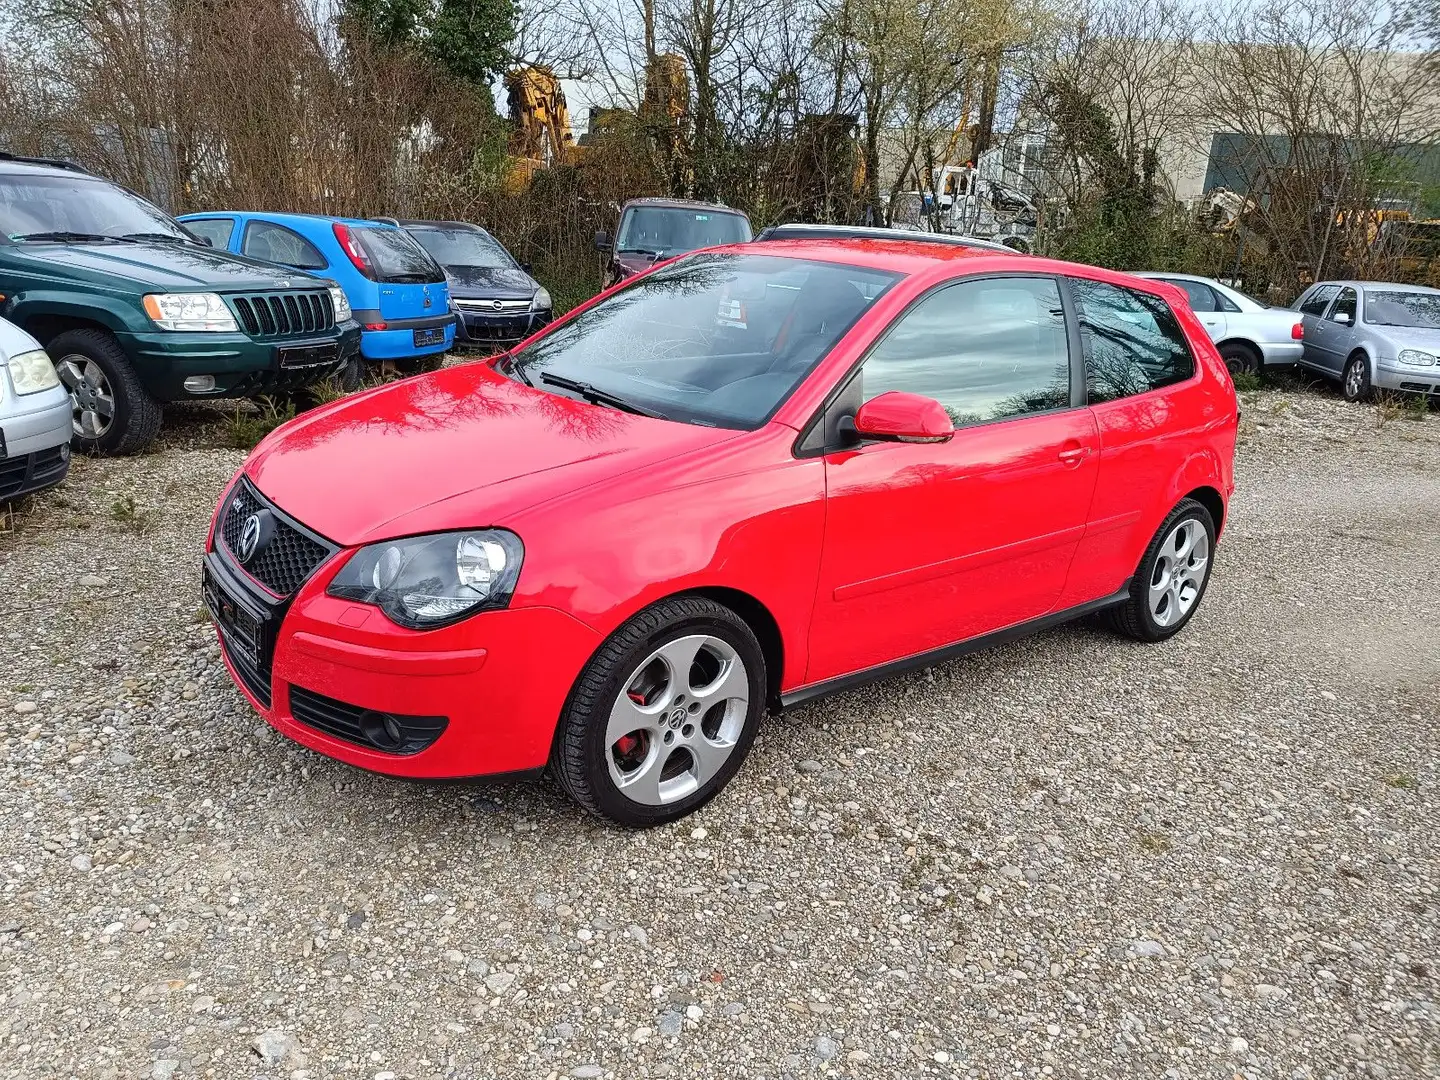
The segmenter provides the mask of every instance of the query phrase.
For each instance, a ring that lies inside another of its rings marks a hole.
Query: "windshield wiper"
[[[50,241],[73,242],[105,242],[110,241],[123,242],[126,238],[101,234],[62,230],[21,234],[11,238],[16,241]]]
[[[607,405],[637,415],[659,419],[667,419],[663,414],[631,402],[624,398],[599,389],[587,383],[542,371],[540,378],[542,382],[575,392],[585,400],[595,404]]]
[[[157,232],[139,232],[135,233],[124,234],[123,239],[137,241],[150,241],[186,244],[194,244],[190,239],[169,233]]]
[[[622,254],[640,254],[652,256],[658,256],[661,252],[644,248],[620,248],[617,253]]]
[[[515,361],[513,356],[508,352],[501,354],[505,374],[514,376],[528,386],[534,387],[534,383],[524,371]]]

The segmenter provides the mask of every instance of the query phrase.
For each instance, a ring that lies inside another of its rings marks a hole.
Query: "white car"
[[[51,360],[34,338],[0,317],[0,503],[60,482],[69,470],[72,427],[71,399],[60,381]]]
[[[1267,365],[1292,365],[1301,362],[1305,353],[1303,323],[1293,309],[1270,307],[1229,286],[1212,279],[1194,275],[1143,272],[1136,275],[1175,285],[1188,295],[1192,309],[1203,324],[1233,374],[1259,371]]]

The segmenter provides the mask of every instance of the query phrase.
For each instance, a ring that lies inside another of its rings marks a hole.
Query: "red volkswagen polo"
[[[874,240],[780,242],[699,252],[664,265],[603,295],[508,354],[357,394],[288,423],[258,446],[219,503],[204,561],[204,589],[235,681],[272,726],[316,751],[383,774],[431,778],[551,771],[586,810],[631,826],[677,819],[714,797],[741,767],[763,713],[1102,610],[1120,632],[1153,643],[1180,631],[1202,601],[1231,490],[1238,407],[1223,361],[1173,287],[1092,268],[967,248]]]

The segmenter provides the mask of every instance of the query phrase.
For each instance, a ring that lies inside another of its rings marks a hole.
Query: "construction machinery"
[[[510,120],[514,124],[509,150],[514,160],[510,176],[510,187],[524,188],[538,169],[571,163],[576,151],[566,101],[558,78],[550,68],[542,65],[532,65],[511,70],[505,79]]]

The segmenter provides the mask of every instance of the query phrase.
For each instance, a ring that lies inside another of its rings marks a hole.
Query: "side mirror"
[[[530,273],[532,269],[532,264],[527,261],[520,264],[522,270],[526,273]]]
[[[853,431],[859,439],[905,442],[943,442],[952,437],[955,429],[950,417],[938,401],[921,395],[900,391],[888,391],[862,404],[853,418]]]
[[[594,246],[597,251],[603,253],[607,253],[611,251],[612,247],[612,242],[609,234],[604,231],[596,231],[594,238]]]
[[[214,243],[213,238],[207,235],[199,236],[200,243],[208,247],[213,247]]]
[[[1344,326],[1349,326],[1353,324],[1353,316],[1348,313],[1338,312],[1331,315],[1331,321]]]

